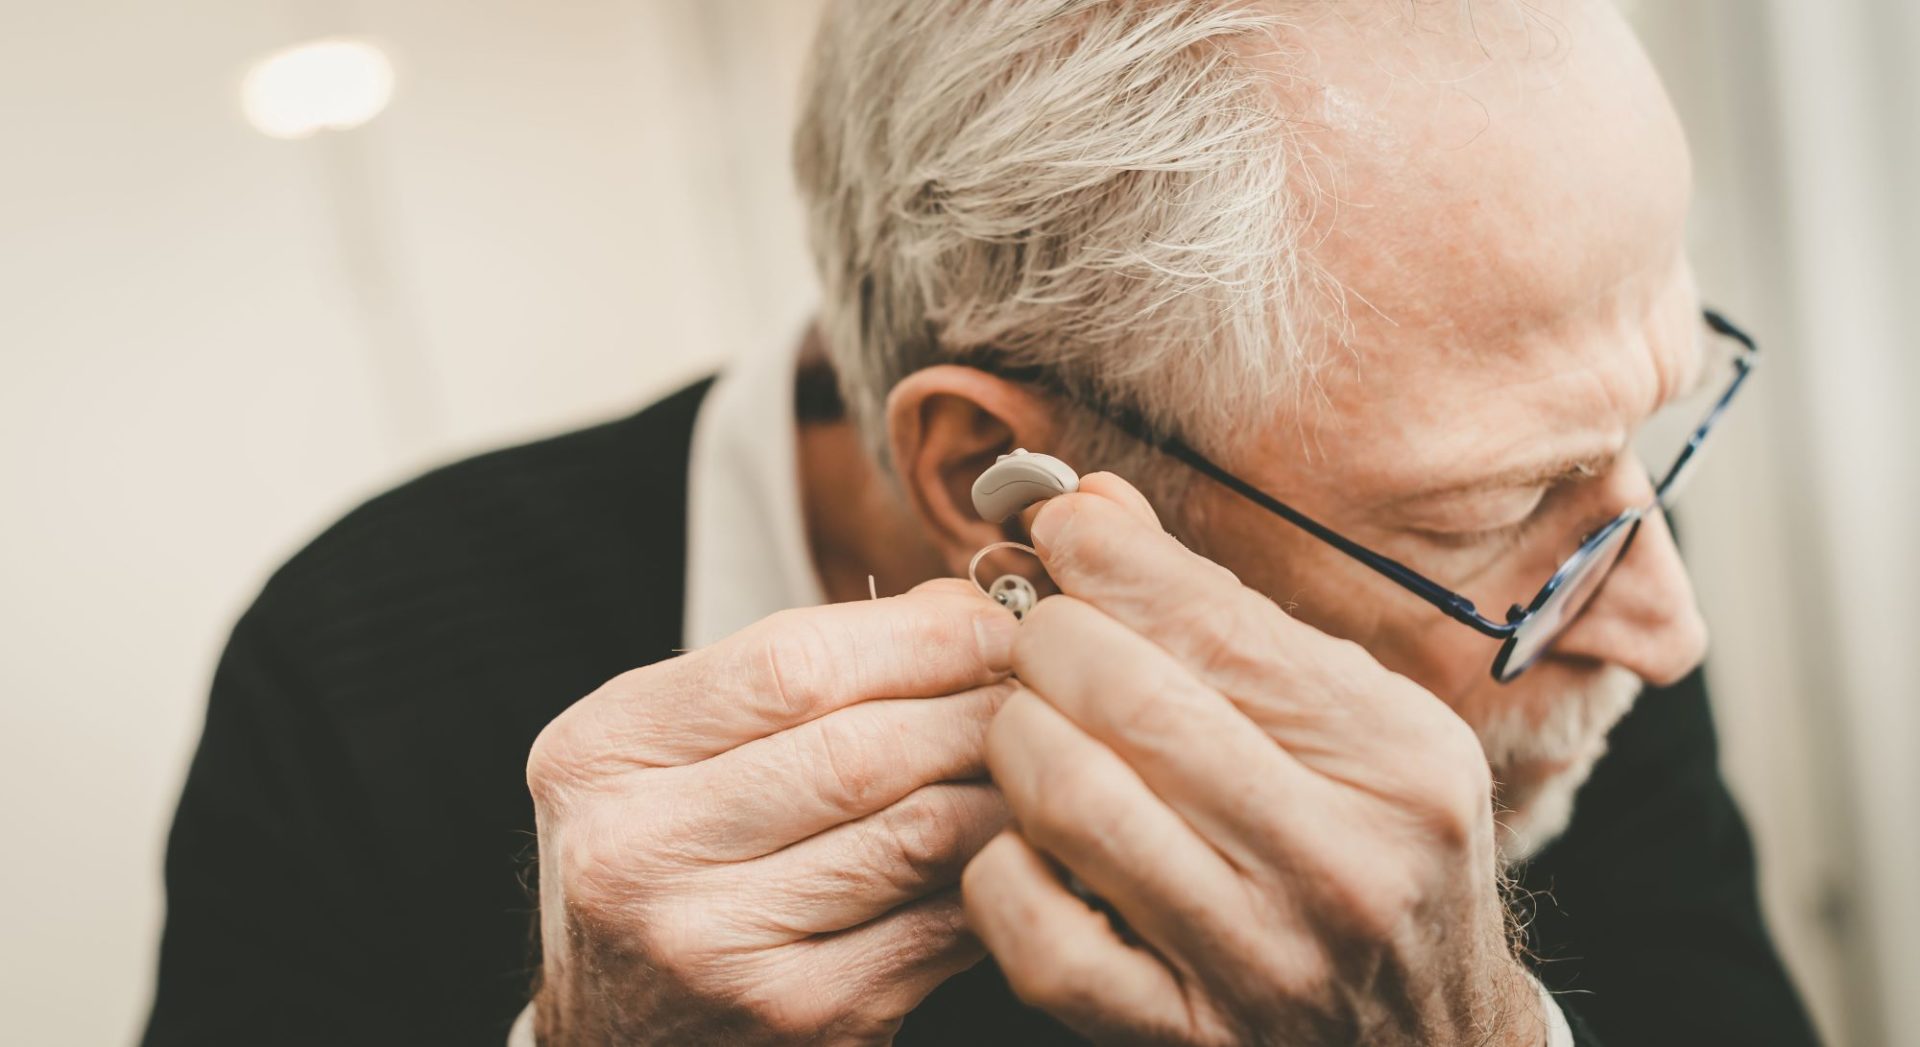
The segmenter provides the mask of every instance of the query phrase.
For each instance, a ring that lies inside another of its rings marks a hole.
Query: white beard
[[[1537,722],[1525,707],[1513,707],[1476,729],[1499,787],[1496,811],[1496,835],[1501,862],[1510,865],[1532,856],[1565,830],[1573,813],[1575,795],[1605,751],[1607,733],[1631,707],[1643,685],[1634,673],[1609,665],[1587,685],[1560,696]],[[1568,768],[1539,782],[1505,782],[1506,769],[1534,761],[1569,762]]]

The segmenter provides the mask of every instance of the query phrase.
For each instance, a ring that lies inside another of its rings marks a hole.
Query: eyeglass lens
[[[1651,469],[1663,470],[1652,477],[1657,484],[1665,479],[1657,504],[1671,506],[1702,459],[1701,430],[1728,389],[1727,376],[1732,374],[1740,345],[1732,338],[1703,326],[1699,372],[1700,378],[1689,391],[1665,405],[1635,438],[1635,450],[1640,460]],[[1575,554],[1579,561],[1511,638],[1495,671],[1501,682],[1512,680],[1536,660],[1590,604],[1638,531],[1642,519],[1638,516],[1599,534],[1595,544]],[[1661,475],[1671,467],[1672,475]]]
[[[1502,682],[1512,679],[1525,669],[1575,621],[1601,589],[1605,580],[1619,562],[1640,526],[1640,517],[1636,514],[1616,522],[1596,537],[1593,544],[1583,549],[1560,582],[1510,639],[1498,674]]]

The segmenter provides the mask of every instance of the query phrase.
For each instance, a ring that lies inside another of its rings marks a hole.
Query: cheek
[[[1436,695],[1481,736],[1530,732],[1539,728],[1568,694],[1592,684],[1593,670],[1576,663],[1542,660],[1516,681],[1502,685],[1492,678],[1490,668],[1499,644],[1434,613],[1437,624],[1430,622],[1383,644],[1373,652],[1387,667],[1412,679]]]
[[[1409,596],[1396,618],[1397,629],[1385,630],[1364,645],[1387,668],[1415,681],[1453,709],[1466,722],[1477,729],[1514,697],[1492,679],[1490,668],[1499,646]]]

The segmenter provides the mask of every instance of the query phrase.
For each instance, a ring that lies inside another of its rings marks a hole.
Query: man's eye
[[[1443,548],[1463,550],[1483,550],[1491,548],[1503,548],[1519,540],[1537,521],[1552,499],[1555,488],[1543,487],[1498,507],[1499,516],[1512,521],[1494,526],[1476,526],[1470,517],[1464,516],[1456,523],[1436,521],[1419,530],[1423,538]],[[1484,520],[1497,507],[1482,505],[1472,515]]]
[[[1423,534],[1430,541],[1445,548],[1464,550],[1472,549],[1503,548],[1517,542],[1533,524],[1538,515],[1537,510],[1514,522],[1497,527],[1462,531],[1428,531]]]

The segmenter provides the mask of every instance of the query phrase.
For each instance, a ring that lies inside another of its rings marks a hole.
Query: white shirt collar
[[[689,648],[703,647],[779,610],[826,603],[826,597],[811,558],[800,501],[795,395],[798,338],[737,359],[710,389],[697,413],[690,454],[683,644]]]

